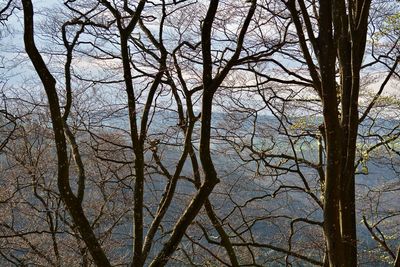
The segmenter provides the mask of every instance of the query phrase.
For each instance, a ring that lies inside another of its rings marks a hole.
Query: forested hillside
[[[0,266],[152,266],[321,266],[338,267],[373,266],[400,266],[400,1],[393,0],[134,0],[0,0]]]

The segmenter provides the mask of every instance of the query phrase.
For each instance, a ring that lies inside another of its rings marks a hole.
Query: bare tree
[[[157,39],[146,27],[141,17],[146,1],[140,1],[134,12],[126,2],[121,8],[103,0],[101,4],[110,12],[114,19],[110,27],[116,26],[119,39],[120,58],[122,62],[123,75],[127,98],[130,127],[130,135],[134,157],[134,175],[135,179],[133,211],[134,217],[134,236],[133,266],[142,266],[148,253],[152,240],[173,196],[176,183],[183,165],[189,152],[189,143],[193,126],[195,121],[190,122],[185,132],[185,146],[175,172],[166,188],[166,191],[148,232],[147,240],[143,240],[144,235],[143,231],[144,187],[145,152],[144,147],[147,136],[147,130],[151,108],[157,91],[165,75],[168,52],[164,46],[162,37],[167,4],[163,2],[161,9],[164,15],[160,20],[160,33]],[[46,65],[34,42],[33,21],[33,9],[31,1],[23,1],[25,26],[24,34],[26,50],[42,82],[46,92],[54,131],[58,162],[58,187],[60,195],[90,252],[95,263],[100,266],[109,266],[110,262],[99,242],[83,209],[82,203],[86,180],[80,153],[74,136],[70,130],[67,121],[71,105],[71,82],[70,67],[73,49],[86,24],[97,26],[93,23],[84,21],[92,10],[85,14],[80,14],[81,21],[64,24],[64,28],[69,25],[81,25],[81,29],[77,33],[72,41],[68,40],[64,31],[63,41],[67,51],[67,59],[65,67],[66,104],[64,114],[62,115],[59,98],[56,88],[56,81]],[[225,65],[220,70],[217,75],[213,75],[211,48],[211,33],[218,6],[218,1],[211,1],[202,28],[201,40],[202,44],[203,75],[202,80],[202,106],[200,148],[200,158],[205,176],[204,181],[192,200],[176,223],[170,237],[150,265],[155,266],[165,265],[177,247],[187,228],[197,214],[218,181],[217,175],[214,169],[210,153],[210,138],[212,101],[214,94],[240,56],[245,34],[249,25],[256,6],[254,1],[250,7],[239,34],[236,47]],[[138,113],[131,69],[131,57],[128,43],[132,40],[135,45],[141,46],[140,40],[135,41],[132,37],[132,32],[139,23],[151,44],[159,51],[160,57],[156,56],[153,52],[147,51],[156,61],[159,66],[156,75],[152,77],[152,81],[143,108],[138,125]],[[71,144],[71,148],[79,174],[77,193],[73,192],[70,181],[67,141]],[[126,23],[126,15],[133,18]],[[99,25],[104,29],[108,26]]]
[[[277,1],[109,1],[105,0],[67,1],[48,7],[22,0],[25,52],[32,64],[21,64],[2,82],[4,95],[0,113],[0,168],[6,177],[2,181],[0,210],[5,214],[0,223],[0,254],[5,262],[16,265],[163,266],[167,264],[245,266],[285,265],[352,266],[366,262],[382,263],[377,254],[383,251],[395,263],[398,238],[392,236],[399,222],[395,205],[399,129],[395,114],[399,113],[398,99],[384,93],[398,81],[398,33],[395,1],[317,1],[299,0]],[[16,1],[5,1],[1,8],[2,24],[7,27],[9,18],[19,13]],[[376,173],[377,169],[385,170],[385,179]],[[357,225],[358,218],[363,216],[364,224]],[[372,236],[376,243],[366,240]]]

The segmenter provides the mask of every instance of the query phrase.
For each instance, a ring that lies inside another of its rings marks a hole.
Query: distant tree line
[[[0,0],[0,170],[0,266],[260,266],[400,266],[400,108],[399,90],[400,78],[400,2],[393,0],[249,0],[220,1],[172,0],[149,1],[105,0],[70,0],[54,3],[26,0]]]

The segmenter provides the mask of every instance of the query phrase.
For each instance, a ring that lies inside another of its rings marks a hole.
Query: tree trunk
[[[58,163],[58,187],[60,192],[61,198],[65,204],[74,222],[77,226],[82,237],[89,250],[96,265],[101,266],[111,266],[93,231],[89,222],[86,217],[79,201],[71,189],[69,182],[69,162],[67,150],[66,140],[64,132],[64,122],[61,114],[58,96],[56,89],[56,81],[48,69],[35,45],[34,38],[33,6],[31,0],[23,0],[24,22],[24,37],[25,49],[35,69],[41,80],[47,95],[50,110],[51,118],[56,146]]]

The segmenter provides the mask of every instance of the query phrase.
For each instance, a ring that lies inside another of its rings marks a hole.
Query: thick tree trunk
[[[341,187],[341,173],[343,161],[342,153],[345,149],[343,146],[343,130],[339,119],[340,117],[337,102],[337,96],[336,75],[335,71],[336,63],[336,49],[332,24],[332,1],[327,0],[320,3],[320,16],[324,18],[320,20],[319,48],[321,48],[318,59],[320,67],[321,85],[322,85],[321,92],[325,130],[326,150],[326,169],[324,197],[324,231],[327,242],[328,255],[330,266],[343,266],[344,253],[344,248],[342,240],[340,219]]]
[[[286,4],[293,18],[302,51],[310,73],[316,91],[322,99],[324,126],[320,134],[324,136],[326,153],[326,174],[323,181],[324,207],[324,231],[327,247],[325,263],[331,266],[357,266],[357,250],[355,192],[355,173],[354,166],[355,162],[356,142],[359,122],[358,113],[358,103],[360,84],[360,71],[366,44],[367,24],[371,0],[357,0],[353,1],[335,0],[318,1],[319,9],[318,28],[313,28],[307,8],[303,0],[288,0]],[[318,70],[320,75],[316,74],[317,70],[316,65],[311,57],[310,44],[318,60]],[[338,59],[340,76],[340,82],[336,82],[336,59]],[[307,31],[308,42],[305,36],[304,25]],[[314,36],[316,29],[319,37]]]

